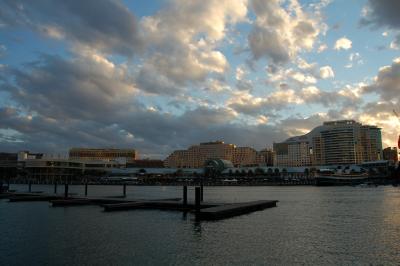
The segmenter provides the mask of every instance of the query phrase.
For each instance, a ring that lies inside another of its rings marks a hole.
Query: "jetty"
[[[48,194],[40,192],[27,192],[23,193],[17,192],[6,192],[0,193],[0,199],[7,199],[12,203],[23,202],[48,201],[52,207],[67,207],[91,205],[98,205],[106,212],[124,211],[144,209],[175,211],[194,213],[196,220],[217,220],[229,218],[240,215],[247,214],[258,211],[277,206],[277,200],[261,200],[248,202],[234,203],[210,203],[204,202],[203,191],[203,186],[195,187],[195,197],[193,202],[188,202],[188,186],[183,186],[182,198],[172,198],[148,200],[144,199],[126,199],[126,185],[123,185],[123,192],[121,196],[107,197],[88,197],[88,188],[86,184],[85,189],[85,196],[81,197],[68,193],[68,185],[65,185],[64,194]]]

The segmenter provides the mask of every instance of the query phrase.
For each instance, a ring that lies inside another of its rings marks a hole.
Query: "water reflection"
[[[104,213],[98,206],[85,206],[66,208],[52,208],[42,202],[13,204],[0,200],[0,228],[5,230],[0,230],[0,255],[3,265],[39,265],[58,264],[62,265],[159,264],[203,264],[224,265],[228,264],[245,265],[263,264],[284,265],[360,265],[396,265],[400,260],[400,189],[391,187],[366,188],[346,187],[329,188],[307,187],[205,187],[205,198],[207,202],[219,202],[248,201],[260,199],[272,199],[279,200],[278,207],[215,222],[199,222],[192,213],[163,211],[137,210],[122,212]],[[127,197],[147,199],[181,197],[182,187],[127,187]],[[122,190],[121,186],[89,186],[89,195],[96,196],[121,195]],[[32,189],[52,193],[55,187],[34,185]],[[80,194],[84,193],[84,186],[70,186],[70,192]],[[63,193],[63,188],[59,185],[58,193]],[[193,195],[193,190],[189,189],[188,195]],[[27,185],[19,187],[27,191]]]

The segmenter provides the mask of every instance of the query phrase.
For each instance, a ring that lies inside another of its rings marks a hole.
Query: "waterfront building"
[[[398,160],[398,149],[395,147],[388,147],[384,149],[383,150],[383,160],[388,160],[393,162],[397,162]]]
[[[119,169],[121,165],[116,161],[108,161],[102,160],[94,161],[65,159],[53,158],[43,158],[39,159],[27,159],[24,161],[23,168],[20,168],[19,174],[19,178],[24,179],[52,182],[54,181],[61,182],[68,180],[80,181],[84,178],[93,177],[99,177],[107,175],[114,169]]]
[[[128,162],[132,162],[138,158],[138,152],[134,149],[117,149],[87,148],[73,148],[69,150],[69,158],[73,160],[85,160],[89,161],[94,160],[105,160],[111,161],[115,160]]]
[[[273,150],[269,148],[267,148],[260,151],[259,150],[259,155],[262,156],[263,160],[263,165],[268,166],[273,166],[275,154]]]
[[[126,168],[163,168],[164,166],[164,161],[160,160],[148,159],[140,159],[130,162],[126,163]]]
[[[381,129],[375,126],[367,125],[363,125],[353,120],[340,120],[336,121],[323,122],[323,125],[317,127],[305,135],[292,137],[281,143],[274,143],[275,161],[275,165],[280,166],[290,166],[294,167],[305,166],[352,164],[357,164],[368,161],[382,160],[382,150]]]
[[[17,174],[17,169],[18,157],[17,153],[2,153],[4,152],[0,153],[0,179],[16,178]]]
[[[168,156],[164,162],[166,167],[175,168],[202,168],[205,166],[205,162],[210,159],[220,159],[230,161],[235,166],[244,166],[257,165],[263,163],[264,159],[255,149],[248,147],[237,147],[233,144],[228,144],[221,141],[201,143],[199,145],[194,145],[185,150],[177,150]]]

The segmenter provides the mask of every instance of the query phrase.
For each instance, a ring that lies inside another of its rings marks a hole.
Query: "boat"
[[[315,177],[316,185],[319,186],[340,186],[353,185],[351,186],[362,184],[368,181],[369,176],[368,173],[335,173],[335,172],[331,170],[328,170],[324,171],[320,171],[320,173]]]

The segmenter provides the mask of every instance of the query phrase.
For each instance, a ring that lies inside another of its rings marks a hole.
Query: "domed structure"
[[[217,159],[210,159],[206,161],[204,166],[205,168],[205,172],[210,174],[211,173],[215,174],[219,174],[224,170],[228,168],[233,168],[233,163],[227,160]]]

